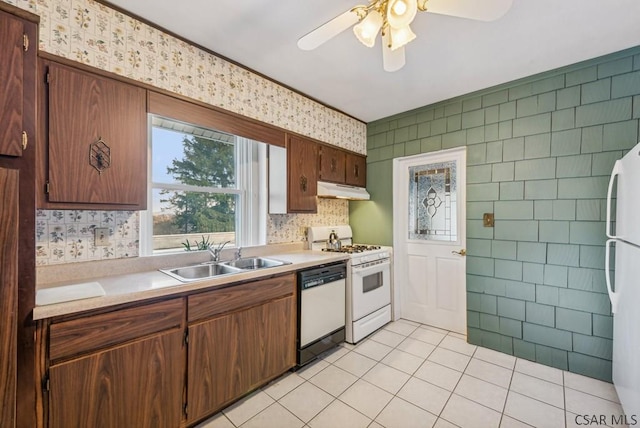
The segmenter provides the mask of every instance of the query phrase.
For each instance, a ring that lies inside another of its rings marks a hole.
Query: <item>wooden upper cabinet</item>
[[[288,212],[295,213],[317,213],[317,203],[316,199],[317,193],[318,167],[318,144],[314,142],[292,135],[288,135],[287,141],[288,175]]]
[[[65,208],[146,209],[147,157],[146,91],[136,86],[52,62],[45,62],[46,84],[47,88],[48,146],[46,153],[46,202],[44,208]]]
[[[364,156],[348,153],[346,157],[346,184],[356,186],[362,187],[366,187],[366,157]]]
[[[340,183],[345,183],[345,172],[346,152],[337,148],[324,145],[320,149],[320,162],[319,180]]]
[[[23,149],[23,118],[24,102],[23,97],[24,75],[24,62],[25,48],[27,37],[25,33],[23,20],[0,10],[0,13],[0,72],[0,155],[21,156]],[[37,46],[37,40],[32,42]]]

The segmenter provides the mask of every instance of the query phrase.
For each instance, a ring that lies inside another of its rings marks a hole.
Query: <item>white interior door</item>
[[[466,178],[466,147],[394,159],[393,185],[394,223],[394,319],[399,317],[466,334],[466,227],[465,200]]]

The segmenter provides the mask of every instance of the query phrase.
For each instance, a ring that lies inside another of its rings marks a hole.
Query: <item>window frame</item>
[[[262,179],[262,174],[266,175],[266,144],[242,137],[233,136],[234,155],[235,165],[234,169],[235,181],[234,187],[221,187],[199,186],[177,183],[167,183],[153,180],[153,129],[158,128],[173,131],[169,128],[153,124],[154,117],[160,118],[160,116],[148,114],[148,134],[147,203],[148,208],[141,219],[140,230],[140,246],[142,254],[147,256],[179,253],[185,250],[179,247],[173,249],[155,250],[153,229],[154,219],[154,191],[160,190],[183,191],[224,195],[236,195],[234,235],[235,234],[235,247],[266,244],[266,189],[262,189],[260,185],[266,181]],[[162,117],[164,121],[184,123],[170,118]],[[194,235],[206,235],[209,233],[194,232]],[[198,128],[205,128],[192,124],[184,124]],[[184,132],[185,135],[197,135]],[[172,130],[179,133],[184,131]],[[265,147],[260,149],[260,144]]]
[[[206,129],[216,130],[265,144],[257,145],[257,157],[260,161],[251,181],[253,191],[241,193],[239,197],[246,199],[238,202],[247,208],[240,215],[236,214],[236,221],[240,220],[243,225],[250,224],[255,225],[250,229],[236,226],[236,242],[241,246],[263,245],[267,243],[268,191],[268,168],[266,164],[268,145],[286,147],[286,131],[274,126],[194,100],[177,95],[170,95],[148,89],[147,108],[148,118],[148,145],[147,168],[148,175],[147,196],[147,210],[141,213],[140,230],[140,255],[153,256],[153,207],[151,165],[152,161],[151,142],[151,114]],[[244,185],[247,178],[244,174],[238,174],[236,186]],[[216,188],[217,193],[233,191]]]

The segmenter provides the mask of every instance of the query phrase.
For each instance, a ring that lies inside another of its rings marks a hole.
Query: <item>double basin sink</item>
[[[170,269],[160,269],[160,271],[177,279],[182,282],[189,282],[207,279],[224,275],[228,275],[245,272],[258,269],[262,269],[280,266],[290,264],[289,262],[263,257],[249,257],[223,262],[211,262]]]

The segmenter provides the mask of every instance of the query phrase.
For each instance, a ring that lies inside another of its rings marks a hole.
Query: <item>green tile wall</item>
[[[637,143],[640,132],[640,46],[635,48],[400,114],[368,124],[368,187],[372,201],[350,203],[350,218],[356,241],[393,245],[392,158],[462,146],[467,146],[467,279],[468,341],[562,369],[611,381],[612,317],[604,280],[605,201],[608,177],[614,162]],[[483,228],[482,215],[485,211],[495,213],[495,228]]]

